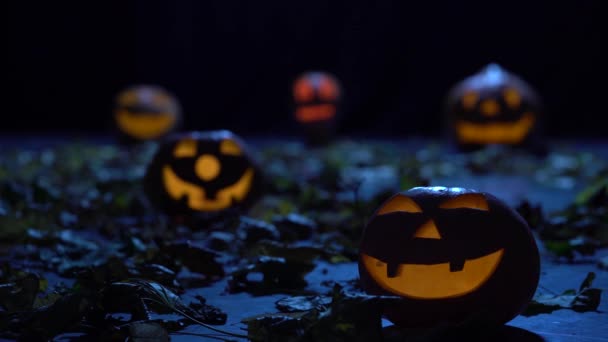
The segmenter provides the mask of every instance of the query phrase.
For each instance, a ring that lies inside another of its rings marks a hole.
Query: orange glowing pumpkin
[[[334,76],[324,72],[315,71],[305,73],[297,78],[293,84],[293,98],[295,106],[294,115],[296,121],[303,127],[307,140],[311,143],[323,143],[327,141],[333,133],[340,100],[342,91],[338,81]]]
[[[490,64],[476,74],[465,79],[456,85],[448,94],[447,109],[448,122],[450,135],[458,147],[464,150],[473,150],[489,144],[499,144],[515,146],[530,145],[538,134],[538,124],[540,108],[540,99],[532,87],[520,78],[506,71],[496,64]]]
[[[251,205],[261,192],[261,173],[247,150],[243,141],[231,132],[224,131],[196,132],[174,134],[165,140],[155,155],[147,170],[144,180],[144,188],[152,203],[171,215],[183,215],[195,213],[214,213],[230,209],[243,209]]]
[[[397,325],[407,327],[457,326],[467,323],[479,323],[483,325],[498,325],[508,321],[521,312],[534,294],[539,278],[539,255],[536,244],[526,223],[520,215],[497,198],[489,194],[461,188],[429,187],[418,187],[395,195],[386,201],[374,214],[365,229],[360,248],[359,272],[363,287],[372,294],[401,296],[402,303],[386,312],[387,317]]]
[[[174,131],[178,126],[181,120],[181,115],[180,106],[176,98],[160,86],[152,85],[137,85],[128,88],[119,93],[115,100],[114,109],[114,120],[124,142],[133,142],[159,139]]]

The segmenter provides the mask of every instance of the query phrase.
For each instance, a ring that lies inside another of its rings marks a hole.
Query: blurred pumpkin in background
[[[417,187],[395,195],[386,201],[374,214],[365,228],[360,246],[359,273],[362,286],[369,293],[379,295],[394,295],[402,297],[404,301],[386,311],[387,317],[397,325],[410,328],[445,326],[457,326],[470,323],[485,325],[498,325],[507,322],[523,310],[535,292],[539,278],[539,253],[534,239],[524,219],[502,201],[490,194],[462,188],[428,187]]]
[[[490,64],[477,73],[463,80],[449,91],[447,105],[448,128],[450,136],[457,146],[464,150],[472,150],[491,144],[498,144],[516,146],[532,145],[536,137],[541,106],[539,98],[535,91],[522,79],[508,72],[496,64]]]
[[[245,146],[244,142],[230,131],[222,130],[218,131],[180,133],[172,135],[163,141],[148,167],[144,180],[144,189],[153,204],[171,215],[185,215],[195,213],[213,213],[235,208],[243,209],[251,205],[261,192],[261,174]]]
[[[181,121],[181,111],[179,102],[174,96],[160,86],[152,85],[134,85],[124,90],[117,95],[114,105],[114,117],[116,125],[124,142],[138,142],[159,139],[174,131],[179,125]]]
[[[328,73],[319,71],[313,71],[302,74],[294,81],[292,90],[294,103],[295,107],[294,112],[294,118],[302,128],[307,142],[311,144],[323,144],[329,141],[334,133],[339,104],[342,92],[341,87],[336,77]]]

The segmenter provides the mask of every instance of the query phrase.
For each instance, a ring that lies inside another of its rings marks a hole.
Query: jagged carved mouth
[[[203,211],[214,211],[226,209],[235,203],[243,200],[251,188],[254,176],[254,172],[253,168],[247,168],[238,181],[216,192],[215,200],[208,198],[204,189],[197,185],[189,183],[179,178],[168,164],[163,167],[163,180],[164,186],[170,197],[176,200],[181,200],[185,195],[187,198],[187,204],[192,210]]]
[[[473,292],[487,281],[494,273],[504,254],[504,248],[495,252],[473,259],[467,259],[462,262],[451,262],[432,264],[388,264],[364,253],[361,254],[362,262],[365,268],[377,284],[389,292],[407,297],[423,299],[437,299],[457,297]]]
[[[126,110],[121,110],[116,113],[116,118],[117,124],[122,131],[138,139],[151,139],[162,135],[170,130],[175,125],[176,117],[177,116],[166,113],[150,113],[149,115],[143,114],[134,114]]]
[[[304,123],[324,121],[332,119],[335,115],[336,111],[335,105],[331,104],[318,104],[316,105],[307,105],[299,107],[296,111],[296,118],[299,122]]]
[[[519,120],[512,122],[475,123],[462,120],[456,122],[456,129],[459,139],[464,143],[494,143],[515,144],[520,142],[524,139],[531,129],[535,122],[535,116],[529,112],[525,112]]]

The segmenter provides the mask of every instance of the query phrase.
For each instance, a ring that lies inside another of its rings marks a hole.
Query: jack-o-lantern
[[[496,64],[490,64],[478,73],[467,78],[460,82],[449,92],[447,103],[448,129],[457,146],[464,150],[472,150],[491,144],[498,144],[516,146],[530,145],[531,141],[537,133],[540,105],[539,97],[529,85],[520,78],[506,71]]]
[[[341,95],[341,88],[336,78],[328,73],[320,72],[307,72],[297,78],[293,84],[293,97],[295,106],[294,115],[295,119],[303,129],[307,141],[312,144],[322,144],[327,142],[333,134]]]
[[[490,194],[462,188],[428,187],[418,187],[397,194],[386,201],[374,214],[365,229],[360,247],[359,272],[362,285],[367,292],[380,295],[395,295],[404,298],[400,304],[387,310],[386,317],[399,326],[410,328],[441,326],[457,326],[471,323],[497,325],[507,322],[523,310],[535,292],[539,278],[539,256],[537,246],[524,219],[506,204]]]
[[[174,131],[178,126],[181,120],[181,115],[180,106],[176,98],[160,86],[150,85],[137,85],[128,88],[119,93],[115,99],[114,110],[114,119],[122,138],[126,142],[133,142],[159,139]]]
[[[196,213],[215,213],[230,209],[244,209],[251,205],[261,192],[261,174],[241,139],[228,130],[217,131],[178,133],[167,138],[159,148],[148,167],[144,180],[144,189],[153,204],[171,215],[186,215]]]

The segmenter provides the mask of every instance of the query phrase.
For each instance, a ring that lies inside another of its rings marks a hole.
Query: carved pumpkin
[[[465,79],[458,84],[449,92],[447,104],[447,112],[450,134],[461,149],[475,149],[490,144],[500,144],[518,146],[529,144],[534,135],[538,125],[538,116],[540,109],[540,102],[537,95],[528,84],[518,77],[506,71],[496,64],[490,64],[476,74]]]
[[[125,142],[131,142],[153,140],[161,138],[175,130],[178,126],[181,120],[180,106],[176,98],[161,87],[152,85],[137,85],[128,88],[118,94],[115,100],[114,113],[115,122],[121,135]]]
[[[294,115],[296,121],[302,126],[306,138],[309,143],[316,144],[321,144],[327,142],[333,134],[341,92],[341,88],[336,78],[328,73],[320,72],[307,72],[296,79],[293,85],[293,97],[295,106]]]
[[[194,132],[175,134],[166,139],[156,153],[148,167],[144,180],[144,188],[151,202],[171,215],[199,213],[214,213],[233,208],[244,209],[254,202],[260,193],[261,177],[259,170],[247,151],[243,142],[231,132],[223,130],[222,131]]]
[[[371,294],[402,296],[403,303],[386,311],[387,317],[397,325],[405,327],[430,327],[440,325],[459,325],[472,322],[490,325],[501,324],[510,320],[522,310],[534,294],[539,278],[539,256],[537,246],[524,219],[499,199],[489,194],[461,188],[429,187],[418,187],[395,195],[385,202],[374,214],[365,229],[360,248],[359,272],[362,285]]]

